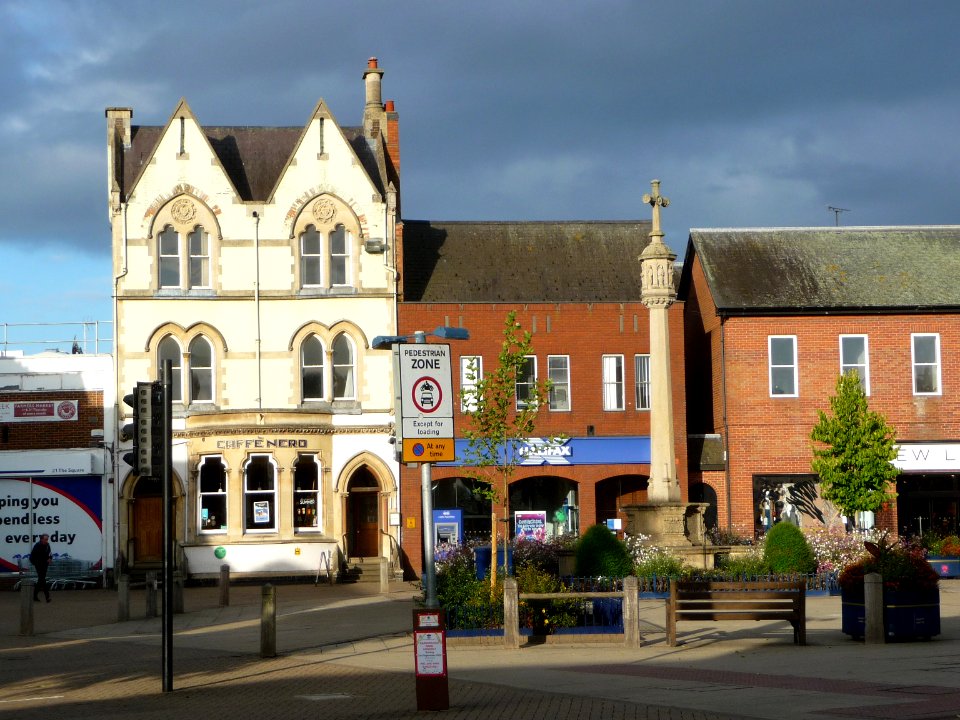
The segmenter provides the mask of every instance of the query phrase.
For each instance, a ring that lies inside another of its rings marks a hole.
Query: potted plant
[[[909,546],[897,541],[890,541],[885,537],[875,542],[864,542],[868,554],[861,559],[845,567],[839,577],[842,605],[842,632],[859,639],[865,635],[865,607],[864,578],[867,574],[876,573],[882,577],[884,630],[887,640],[929,638],[940,633],[939,577],[927,561],[921,548]]]
[[[960,577],[960,538],[954,534],[943,538],[937,538],[929,543],[927,561],[940,577]]]

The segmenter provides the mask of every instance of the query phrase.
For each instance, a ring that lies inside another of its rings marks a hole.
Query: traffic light
[[[133,409],[132,423],[125,424],[122,429],[123,436],[132,438],[132,450],[124,454],[123,459],[140,476],[158,476],[163,462],[163,418],[162,385],[158,382],[138,382],[133,393],[125,396],[122,401]]]

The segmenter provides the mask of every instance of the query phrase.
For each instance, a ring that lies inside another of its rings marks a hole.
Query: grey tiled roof
[[[757,312],[786,312],[796,310],[874,311],[910,309],[923,311],[960,307],[960,226],[920,226],[912,227],[833,227],[815,228],[691,229],[679,295],[685,297],[690,279],[690,265],[694,251],[701,261],[714,300],[720,313]]]
[[[206,126],[202,129],[242,200],[247,201],[264,202],[268,200],[280,175],[295,149],[298,141],[304,131],[304,127],[252,127]],[[132,126],[131,131],[131,147],[125,151],[121,189],[124,196],[128,195],[142,170],[143,165],[150,160],[164,128],[160,126]],[[341,130],[380,193],[384,193],[385,167],[376,147],[363,134],[361,127],[346,127]]]
[[[641,287],[640,254],[649,241],[650,221],[635,220],[618,222],[459,222],[403,221],[403,288],[405,300],[417,302],[594,302],[639,301]]]

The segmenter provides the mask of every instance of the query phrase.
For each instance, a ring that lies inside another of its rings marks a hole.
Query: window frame
[[[295,533],[322,533],[324,528],[323,521],[323,467],[317,454],[307,453],[298,456],[293,469],[292,504],[292,523]],[[303,489],[298,487],[299,480],[298,475],[301,468],[301,463],[312,463],[316,468],[315,488]],[[314,510],[311,524],[309,514],[302,519],[298,512],[300,508],[309,509],[311,497],[313,501]],[[308,523],[300,526],[300,522]]]
[[[636,411],[650,411],[652,403],[650,376],[650,353],[636,353],[634,357],[635,407]],[[641,359],[646,360],[643,364],[645,368],[645,372],[641,374]],[[645,397],[646,402],[643,401]]]
[[[550,383],[550,388],[548,392],[548,401],[547,406],[550,411],[559,412],[570,412],[572,408],[570,356],[566,355],[555,354],[553,355],[547,355],[547,365],[548,379]],[[552,367],[552,361],[563,360],[562,372],[564,377],[561,381],[554,378],[556,368]],[[559,407],[555,400],[555,395],[558,388],[562,388],[565,393],[564,407]]]
[[[188,346],[190,355],[189,366],[189,384],[190,391],[189,404],[193,405],[202,404],[214,404],[216,400],[216,375],[215,371],[216,363],[215,349],[211,340],[204,335],[198,335],[191,339]],[[195,360],[195,352],[194,347],[201,342],[205,344],[210,354],[210,366],[198,366]],[[208,377],[210,398],[200,398],[194,388],[198,386],[198,380],[204,376]]]
[[[624,354],[604,354],[601,358],[602,406],[604,412],[620,412],[625,411],[625,397]],[[611,368],[615,376],[611,379],[609,375]],[[612,368],[610,361],[613,361]]]
[[[211,275],[210,234],[201,224],[197,224],[186,236],[187,271],[187,288],[206,289],[211,288]],[[194,283],[194,268],[198,263],[200,267],[200,280]],[[194,253],[194,239],[196,235],[199,239],[201,252]]]
[[[799,397],[798,354],[798,341],[796,335],[771,335],[767,337],[768,343],[768,390],[770,398],[794,398]],[[774,343],[778,340],[789,340],[791,344],[792,364],[774,364]],[[792,368],[791,376],[793,387],[793,392],[775,392],[776,387],[774,379],[775,369]]]
[[[203,535],[224,534],[229,531],[229,473],[221,455],[205,455],[200,458],[197,467],[197,527],[198,533]],[[216,498],[223,504],[223,521],[216,526],[206,524],[203,514],[205,498]],[[222,484],[217,491],[204,491],[204,465],[218,463],[223,474]]]
[[[244,464],[242,474],[242,530],[243,534],[277,534],[279,525],[277,514],[278,503],[277,499],[279,478],[278,465],[272,454],[264,453],[251,453],[247,458]],[[265,460],[272,471],[272,488],[265,490],[261,489],[253,490],[249,489],[250,477],[250,469],[254,464]],[[269,524],[262,527],[252,527],[258,524],[250,516],[255,509],[251,503],[256,502],[269,502]]]
[[[301,398],[303,402],[323,402],[326,398],[325,394],[326,386],[325,380],[326,364],[326,356],[327,350],[322,338],[315,334],[310,334],[305,338],[301,344],[300,353],[300,360]],[[315,396],[307,394],[306,383],[307,369],[309,368],[313,374],[319,370],[319,376],[320,390],[319,395]],[[305,351],[309,344],[313,344],[314,340],[319,347],[320,351],[320,365],[308,365],[305,356]]]
[[[476,389],[483,376],[483,359],[481,355],[461,355],[460,360],[460,407],[462,413],[467,414],[476,411],[478,404],[476,397]]]
[[[337,223],[327,234],[327,251],[329,274],[329,284],[330,288],[352,287],[351,267],[352,255],[351,251],[352,243],[352,235],[343,223]],[[341,231],[343,245],[342,252],[335,252],[334,236]],[[335,266],[342,266],[343,282],[335,282]]]
[[[304,288],[313,288],[324,287],[324,233],[313,224],[309,224],[299,233],[300,265],[300,286]],[[304,242],[308,233],[315,233],[317,242],[316,252],[305,252]],[[316,282],[306,282],[308,261],[316,266]]]
[[[530,398],[533,397],[535,406],[537,380],[538,376],[537,355],[525,355],[522,368],[519,368],[515,377],[515,409],[519,411],[526,409],[530,404]],[[528,388],[524,395],[524,400],[521,400],[520,387]],[[532,375],[528,375],[527,368],[532,366]],[[521,382],[521,372],[524,379]]]
[[[356,344],[353,339],[348,333],[342,332],[336,336],[331,344],[331,355],[330,359],[332,383],[331,390],[331,396],[334,401],[349,401],[357,399],[357,359]],[[337,374],[338,368],[345,368],[349,368],[349,391],[338,395],[338,387]],[[336,357],[338,346],[343,341],[350,354],[350,363],[337,363]]]
[[[157,355],[158,367],[162,369],[165,359],[171,360],[171,375],[172,403],[183,403],[183,348],[179,340],[174,335],[165,335],[159,342],[157,346]],[[172,347],[176,349],[176,353],[166,353],[171,357],[165,357],[165,347]]]
[[[171,224],[166,224],[157,236],[158,271],[157,280],[159,289],[182,289],[183,238],[180,232]],[[172,237],[176,242],[176,251],[171,253],[164,248],[165,240]],[[164,282],[165,267],[169,273],[176,272],[176,282]]]
[[[851,370],[856,370],[866,397],[870,395],[870,375],[869,352],[869,339],[867,334],[841,334],[838,339],[839,345],[840,375],[844,375]],[[862,339],[863,343],[863,363],[845,361],[844,352],[844,340]]]
[[[911,354],[912,388],[914,396],[942,396],[942,362],[940,333],[925,333],[911,333]],[[935,371],[935,391],[918,391],[918,368],[934,367]],[[917,362],[917,341],[926,338],[934,338],[934,354],[935,358],[933,362]]]

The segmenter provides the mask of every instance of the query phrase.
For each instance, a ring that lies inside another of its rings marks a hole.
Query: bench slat
[[[731,602],[717,603],[713,601],[699,600],[689,601],[679,600],[676,605],[677,609],[690,611],[729,608],[733,610],[747,610],[796,611],[798,603],[793,602],[784,602],[757,600],[746,600]]]
[[[757,621],[766,620],[772,621],[777,620],[781,620],[791,622],[798,620],[796,614],[792,613],[762,613],[735,611],[723,611],[688,613],[679,610],[676,614],[676,619],[690,621],[706,620],[721,621],[734,620],[738,621],[747,620],[753,620]]]

